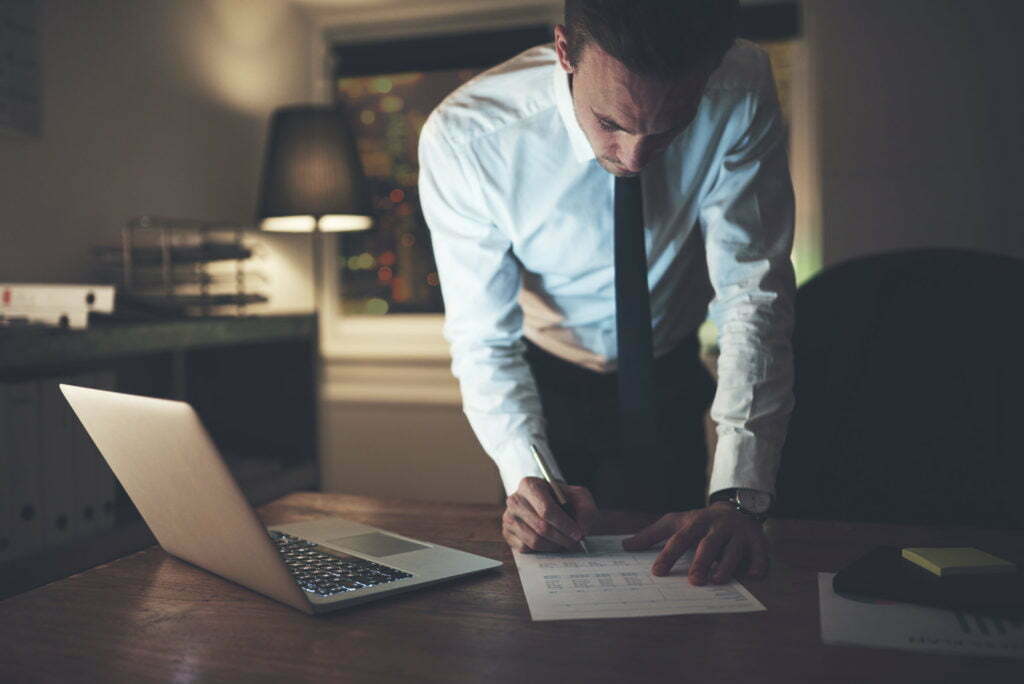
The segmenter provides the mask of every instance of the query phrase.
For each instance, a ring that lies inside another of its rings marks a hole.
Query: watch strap
[[[730,488],[717,491],[709,497],[709,504],[711,504],[723,501],[734,501],[737,490],[736,488]]]
[[[709,497],[709,505],[722,501],[726,501],[732,504],[737,511],[757,520],[762,523],[768,518],[767,511],[762,512],[758,512],[744,508],[739,502],[737,496],[738,488],[730,488],[717,491]]]

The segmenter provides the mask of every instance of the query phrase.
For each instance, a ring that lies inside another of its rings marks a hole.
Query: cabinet
[[[60,382],[78,383],[136,394],[187,401],[195,408],[249,500],[256,506],[297,489],[319,488],[317,404],[317,323],[313,315],[181,319],[141,323],[101,323],[83,331],[25,329],[0,331],[0,454],[0,584],[0,599],[148,546],[155,542],[131,501],[114,479],[103,480],[104,463],[55,387]],[[107,500],[97,499],[96,490],[109,481]]]

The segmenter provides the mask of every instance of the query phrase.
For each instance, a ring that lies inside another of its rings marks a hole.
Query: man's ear
[[[566,26],[559,24],[554,27],[554,43],[559,62],[565,72],[571,74],[574,72],[574,68],[570,61],[568,51],[568,43]]]

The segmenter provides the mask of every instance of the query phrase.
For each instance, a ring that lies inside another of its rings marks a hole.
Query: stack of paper
[[[818,577],[822,639],[824,643],[954,654],[1024,658],[1024,621],[975,615],[957,611],[910,604],[875,600],[858,600],[835,594],[832,585],[833,573],[820,573]]]

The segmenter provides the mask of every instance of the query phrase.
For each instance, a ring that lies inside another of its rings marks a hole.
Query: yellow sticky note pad
[[[1015,564],[973,547],[908,547],[902,549],[901,555],[905,559],[941,577],[959,574],[984,574],[1016,572],[1017,568]]]

